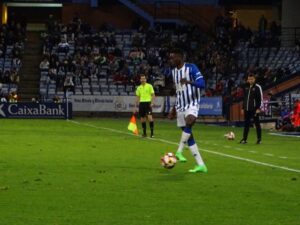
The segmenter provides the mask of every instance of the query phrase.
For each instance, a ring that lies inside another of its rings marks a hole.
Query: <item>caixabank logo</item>
[[[66,110],[67,109],[66,104],[45,103],[45,104],[23,103],[4,103],[0,104],[0,117],[7,118],[67,118],[67,111],[70,114],[69,110]]]

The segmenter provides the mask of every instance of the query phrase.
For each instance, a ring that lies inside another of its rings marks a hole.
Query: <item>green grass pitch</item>
[[[0,225],[210,225],[300,225],[300,138],[273,136],[264,131],[262,145],[255,145],[255,131],[251,128],[248,145],[237,144],[241,137],[242,129],[212,126],[196,124],[193,133],[209,170],[207,174],[190,174],[186,172],[196,164],[189,151],[185,150],[184,155],[188,158],[188,163],[178,163],[171,171],[160,167],[160,157],[167,152],[174,152],[181,133],[174,122],[166,121],[155,121],[155,139],[135,137],[127,129],[129,119],[76,119],[71,121],[57,120],[0,120]],[[238,137],[233,141],[226,140],[222,135],[232,129]]]

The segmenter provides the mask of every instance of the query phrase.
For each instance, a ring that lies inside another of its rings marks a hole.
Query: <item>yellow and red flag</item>
[[[128,130],[132,131],[135,135],[138,135],[138,128],[136,123],[136,119],[135,115],[131,115],[133,116],[131,118],[128,126]]]

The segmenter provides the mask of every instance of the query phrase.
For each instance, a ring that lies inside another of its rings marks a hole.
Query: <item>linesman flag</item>
[[[132,115],[132,116],[129,123],[128,128],[128,130],[132,131],[135,135],[138,135],[138,130],[136,122],[136,118],[135,115]]]

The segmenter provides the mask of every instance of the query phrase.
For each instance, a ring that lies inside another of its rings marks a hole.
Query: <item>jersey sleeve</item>
[[[202,74],[198,68],[195,64],[191,64],[191,67],[190,74],[192,78],[194,83],[192,84],[195,86],[199,88],[203,88],[205,87],[205,83],[204,78]]]
[[[140,97],[140,90],[138,86],[135,93],[136,95],[136,96]]]

